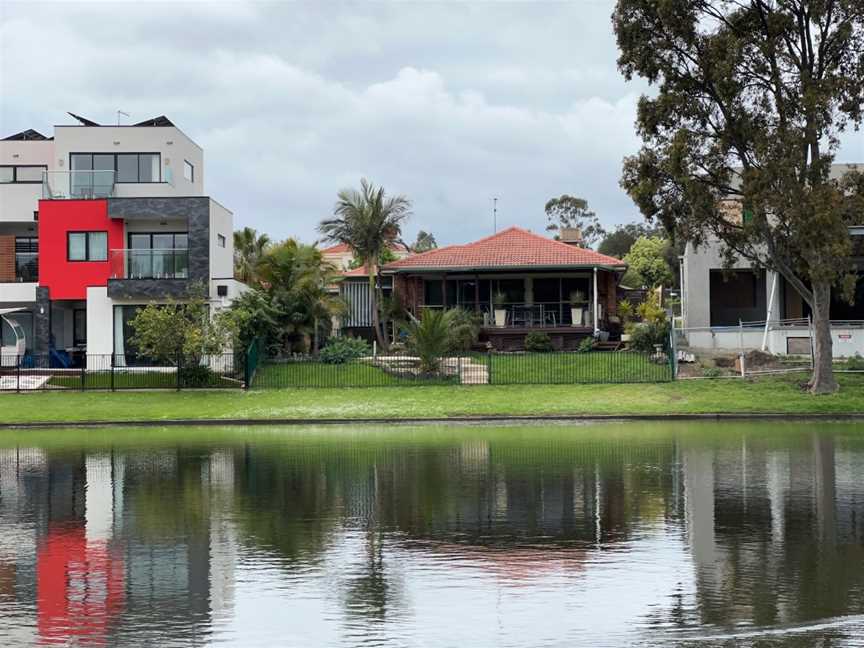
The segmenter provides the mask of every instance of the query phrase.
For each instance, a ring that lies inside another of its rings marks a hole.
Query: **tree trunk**
[[[813,292],[812,313],[813,321],[814,369],[810,384],[810,392],[814,394],[824,394],[836,392],[839,388],[833,373],[832,362],[833,358],[830,319],[831,285],[826,282],[813,282]]]
[[[389,348],[385,337],[382,332],[380,323],[378,297],[376,283],[376,277],[374,273],[371,264],[368,264],[367,269],[369,277],[369,284],[372,315],[372,323],[376,339],[381,350],[386,352]]]

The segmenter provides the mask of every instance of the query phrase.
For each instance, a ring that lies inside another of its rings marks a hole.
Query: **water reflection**
[[[853,425],[829,424],[816,428],[784,424],[675,426],[606,424],[597,426],[282,430],[207,430],[23,434],[5,439],[0,458],[0,644],[119,645],[514,645],[811,645],[864,646],[864,438]]]

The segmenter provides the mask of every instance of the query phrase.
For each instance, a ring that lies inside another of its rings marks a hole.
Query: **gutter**
[[[557,265],[500,266],[481,266],[477,267],[471,266],[458,267],[432,266],[418,266],[380,269],[382,274],[417,274],[442,273],[467,273],[490,272],[501,272],[543,270],[565,271],[572,270],[590,270],[595,268],[613,272],[626,271],[628,266],[624,264],[618,266],[598,264],[585,264],[583,265],[569,265],[565,266]]]

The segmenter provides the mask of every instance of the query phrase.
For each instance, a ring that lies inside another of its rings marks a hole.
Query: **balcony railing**
[[[110,251],[110,279],[187,279],[189,275],[189,249],[116,249]]]
[[[463,302],[457,306],[470,311],[479,310],[483,317],[484,326],[503,328],[552,328],[564,326],[588,327],[593,325],[593,315],[589,304],[572,304],[568,302],[545,302],[529,304],[520,302],[492,305],[486,302],[481,303],[476,310],[474,302]],[[421,305],[419,309],[441,309],[442,305]]]
[[[43,171],[42,194],[43,199],[96,199],[112,197],[114,193],[115,175],[114,170],[85,170],[81,171]]]

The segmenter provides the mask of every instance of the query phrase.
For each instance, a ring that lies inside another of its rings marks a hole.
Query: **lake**
[[[864,425],[851,423],[776,422],[603,424],[103,429],[1,432],[0,442],[0,645],[177,646],[595,646],[864,646]]]

